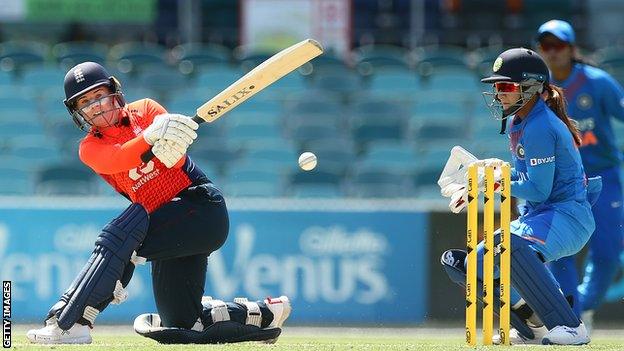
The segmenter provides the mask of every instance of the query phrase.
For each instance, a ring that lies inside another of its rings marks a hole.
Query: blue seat
[[[211,70],[204,70],[198,73],[196,77],[196,85],[197,89],[208,89],[212,91],[220,92],[238,79],[243,76],[244,72],[235,67],[220,67],[219,69]]]
[[[448,94],[444,97],[436,93],[427,93],[423,92],[418,95],[418,99],[411,110],[411,118],[414,122],[418,121],[435,120],[441,120],[452,121],[456,123],[466,123],[467,119],[473,114],[473,106],[460,99],[457,95],[452,98],[448,98]]]
[[[360,77],[354,72],[338,70],[327,71],[314,77],[312,84],[313,88],[332,94],[336,94],[340,96],[344,99],[348,99],[350,95],[362,89],[362,82]]]
[[[171,53],[177,64],[181,72],[188,74],[209,67],[211,68],[222,67],[230,63],[231,52],[227,47],[217,44],[212,43],[208,44],[204,43],[185,43],[172,48]]]
[[[410,196],[411,192],[408,181],[405,175],[394,172],[384,167],[380,167],[375,165],[360,165],[354,169],[349,184],[349,192],[351,196],[359,197],[392,198]]]
[[[37,173],[36,192],[42,195],[92,195],[97,194],[97,184],[95,181],[94,173],[85,166],[77,163],[65,163],[48,166],[43,168]]]
[[[350,120],[352,136],[358,143],[366,143],[378,140],[400,140],[404,138],[407,123],[407,119],[405,113],[399,113],[397,109],[393,109],[384,111],[383,107],[386,103],[373,102],[354,106],[353,115]],[[365,106],[371,106],[367,111]],[[392,110],[397,111],[394,114]]]
[[[436,164],[432,163],[422,165],[416,170],[413,184],[417,189],[421,189],[423,187],[429,187],[437,184],[439,178],[443,169],[447,159],[445,158]]]
[[[379,69],[390,68],[399,68],[408,69],[410,66],[409,51],[403,47],[387,45],[366,45],[358,48],[354,51],[356,58],[356,63],[358,70],[364,74],[377,74]]]
[[[254,140],[267,139],[278,140],[282,139],[281,132],[278,127],[274,125],[258,124],[244,124],[240,125],[236,125],[228,128],[227,134],[228,142],[233,143],[245,144],[248,140]]]
[[[447,119],[442,119],[436,120],[430,119],[432,120],[413,121],[411,125],[412,135],[413,140],[418,143],[424,143],[439,140],[447,140],[466,139],[469,135],[464,123],[458,123],[455,121]]]
[[[237,148],[232,146],[221,139],[212,139],[202,138],[201,142],[193,144],[189,149],[189,155],[196,160],[202,160],[214,164],[216,168],[221,169],[230,162],[236,161],[240,155],[240,150]]]
[[[280,171],[295,168],[297,164],[298,155],[292,149],[282,148],[277,149],[249,149],[243,159],[248,163],[255,163],[264,165],[259,167],[267,167],[265,165],[273,166]]]
[[[229,126],[252,125],[259,125],[274,126],[280,128],[283,123],[281,115],[272,113],[251,111],[247,110],[241,110],[235,109],[230,112],[227,117],[222,122]]]
[[[44,44],[36,42],[20,41],[9,41],[0,43],[0,62],[2,62],[3,70],[13,71],[14,70],[21,70],[27,67],[37,66],[43,64],[48,50],[48,46]]]
[[[118,70],[125,73],[136,73],[142,71],[149,71],[154,69],[163,68],[167,66],[165,58],[167,52],[165,47],[157,44],[137,42],[128,42],[113,46],[109,51],[111,59],[115,63]]]
[[[334,127],[330,125],[319,124],[313,125],[301,125],[294,126],[290,133],[290,137],[295,141],[301,144],[305,144],[314,140],[335,138],[339,138],[343,137],[343,133]]]
[[[466,66],[465,51],[462,47],[448,46],[426,46],[414,50],[413,54],[418,60],[417,69],[421,74],[426,75],[430,73],[433,69],[441,67],[462,67]]]
[[[54,45],[52,49],[52,54],[56,61],[64,68],[68,69],[82,62],[89,61],[104,64],[106,60],[108,49],[106,45],[89,41],[74,41],[72,42],[65,42]]]
[[[63,156],[60,150],[57,146],[53,145],[45,144],[41,143],[37,145],[19,145],[13,146],[11,150],[11,154],[15,156],[30,160],[31,162],[42,163],[53,163],[61,160]]]
[[[192,89],[191,82],[188,77],[173,69],[159,69],[157,70],[151,70],[140,73],[138,77],[137,85],[141,88],[147,88],[156,92],[161,96],[173,95],[174,92],[180,93],[182,91]]]
[[[383,168],[395,173],[407,173],[414,169],[417,165],[419,158],[414,149],[413,145],[404,143],[371,143],[368,147],[367,152],[359,162],[361,165],[365,165],[371,167],[376,167]]]
[[[321,92],[312,92],[314,93],[302,94],[296,94],[284,104],[284,114],[287,116],[305,113],[320,114],[333,115],[337,115],[343,112],[343,107],[335,97],[329,94]]]
[[[339,170],[326,166],[319,164],[316,168],[310,171],[303,171],[299,169],[293,170],[289,177],[290,179],[290,184],[330,184],[336,186],[340,186],[343,180],[343,176]]]
[[[20,82],[21,85],[36,89],[42,89],[53,88],[58,89],[63,83],[66,72],[56,67],[45,66],[31,68],[23,72]]]
[[[481,84],[476,73],[467,68],[461,67],[454,67],[450,68],[436,69],[424,79],[423,88],[434,90],[453,92],[461,91],[476,92],[481,88]]]
[[[406,94],[416,94],[421,88],[419,79],[414,72],[406,69],[387,68],[376,70],[375,73],[370,77],[369,91],[379,94],[389,95],[393,95],[397,93],[397,91]]]
[[[0,177],[0,195],[20,196],[24,196],[33,195],[35,187],[31,179],[25,178],[6,178]]]

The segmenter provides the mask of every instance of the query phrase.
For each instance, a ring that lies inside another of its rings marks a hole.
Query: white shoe
[[[90,333],[90,327],[75,323],[69,330],[63,331],[58,325],[56,317],[52,317],[46,321],[46,326],[42,328],[29,330],[27,333],[27,337],[31,343],[46,344],[90,344],[92,340]]]
[[[273,314],[273,321],[264,329],[281,328],[284,323],[291,313],[292,309],[288,296],[281,296],[278,298],[268,298],[264,300],[268,308]],[[272,344],[276,342],[277,338],[265,340],[264,339],[263,343]]]
[[[545,335],[542,339],[542,344],[547,345],[581,345],[588,344],[590,341],[585,325],[581,322],[578,327],[560,326],[556,326]]]
[[[274,328],[276,327],[281,328],[284,323],[289,316],[291,312],[292,308],[288,296],[281,296],[277,298],[268,298],[264,300],[264,301],[269,309],[273,314],[273,320],[266,329]]]
[[[534,344],[541,345],[542,343],[541,341],[544,335],[548,334],[548,330],[545,326],[539,327],[531,327],[529,324],[529,328],[534,332],[534,338],[528,338],[519,333],[517,329],[511,328],[509,332],[509,340],[512,345],[530,345]],[[493,344],[500,345],[501,343],[500,334],[493,335]]]
[[[591,334],[594,324],[594,310],[589,310],[582,312],[581,317],[582,322],[584,323],[587,330],[588,334]]]

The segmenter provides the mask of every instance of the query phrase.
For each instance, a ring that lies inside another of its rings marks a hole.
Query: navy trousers
[[[151,262],[153,291],[158,312],[165,327],[191,328],[202,313],[201,298],[204,292],[208,256],[223,245],[227,237],[229,229],[229,218],[225,202],[220,190],[210,183],[190,187],[182,192],[175,198],[155,211],[150,216],[150,224],[146,238],[137,253]]]

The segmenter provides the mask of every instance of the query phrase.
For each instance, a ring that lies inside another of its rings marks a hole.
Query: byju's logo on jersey
[[[79,83],[85,81],[85,79],[82,71],[79,67],[78,69],[74,70],[74,77],[76,81],[76,83]]]
[[[516,146],[515,151],[516,157],[521,160],[524,160],[525,156],[525,152],[524,148],[522,144],[518,143]]]
[[[579,109],[583,110],[587,110],[591,108],[593,105],[593,100],[590,95],[586,94],[581,94],[576,98],[576,103]]]
[[[549,157],[543,158],[534,158],[530,159],[530,164],[531,166],[535,166],[543,164],[550,163],[555,161],[555,157],[554,155]]]

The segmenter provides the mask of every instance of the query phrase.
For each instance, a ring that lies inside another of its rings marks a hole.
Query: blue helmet
[[[104,67],[97,63],[93,62],[83,62],[70,69],[65,76],[64,83],[65,98],[63,101],[74,121],[80,129],[85,130],[91,126],[79,112],[75,108],[77,98],[88,91],[100,86],[107,86],[111,91],[111,93],[116,95],[119,100],[120,106],[124,106],[125,102],[119,81],[108,73]]]

